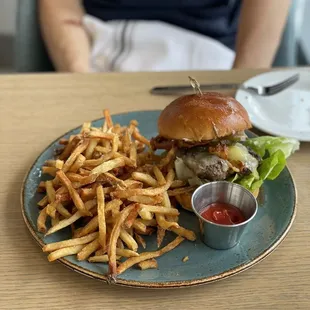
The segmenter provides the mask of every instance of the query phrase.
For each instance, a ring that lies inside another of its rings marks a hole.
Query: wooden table
[[[99,118],[103,108],[108,108],[114,113],[146,109],[162,108],[171,101],[172,97],[150,96],[148,91],[153,85],[169,83],[187,83],[188,73],[148,73],[130,74],[110,74],[72,75],[68,74],[40,75],[0,75],[0,270],[0,309],[123,309],[216,309],[294,309],[310,309],[310,187],[307,179],[310,175],[310,143],[301,144],[301,150],[292,156],[288,163],[294,176],[298,191],[298,210],[296,219],[288,236],[276,251],[262,262],[244,273],[213,284],[179,290],[146,290],[104,285],[104,283],[85,277],[68,269],[59,263],[48,263],[46,257],[33,240],[22,219],[19,199],[22,182],[26,171],[44,148],[53,140],[68,130],[79,125],[84,121]],[[190,72],[201,82],[241,82],[259,72],[251,70],[247,71],[215,72]]]

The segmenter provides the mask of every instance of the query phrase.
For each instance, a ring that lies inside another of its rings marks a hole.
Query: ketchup
[[[245,221],[246,219],[241,210],[238,208],[230,204],[217,202],[209,205],[208,205],[206,209],[204,209],[200,215],[207,220],[217,224],[228,225],[232,225],[241,223]]]

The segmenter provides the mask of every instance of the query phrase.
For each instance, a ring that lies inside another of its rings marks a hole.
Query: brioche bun
[[[161,113],[158,120],[158,125],[159,135],[165,138],[175,140],[186,140],[194,142],[198,142],[211,140],[227,136],[232,135],[238,132],[243,131],[252,127],[248,114],[244,107],[236,100],[229,96],[215,92],[208,92],[200,94],[185,95],[176,99],[167,106]]]

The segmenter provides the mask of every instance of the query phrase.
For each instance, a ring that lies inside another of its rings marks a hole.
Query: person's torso
[[[105,21],[116,20],[159,20],[209,36],[221,42],[234,50],[235,38],[237,29],[240,6],[240,0],[83,0],[85,9],[87,13]]]

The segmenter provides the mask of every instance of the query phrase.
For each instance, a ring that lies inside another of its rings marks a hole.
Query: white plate
[[[252,123],[255,127],[263,131],[272,135],[290,137],[295,138],[301,141],[310,141],[310,71],[300,70],[286,70],[284,71],[277,71],[265,73],[254,77],[245,82],[245,86],[255,86],[259,85],[263,86],[275,84],[298,72],[300,73],[300,80],[289,88],[273,96],[260,96],[239,88],[236,94],[236,98],[247,110]]]

